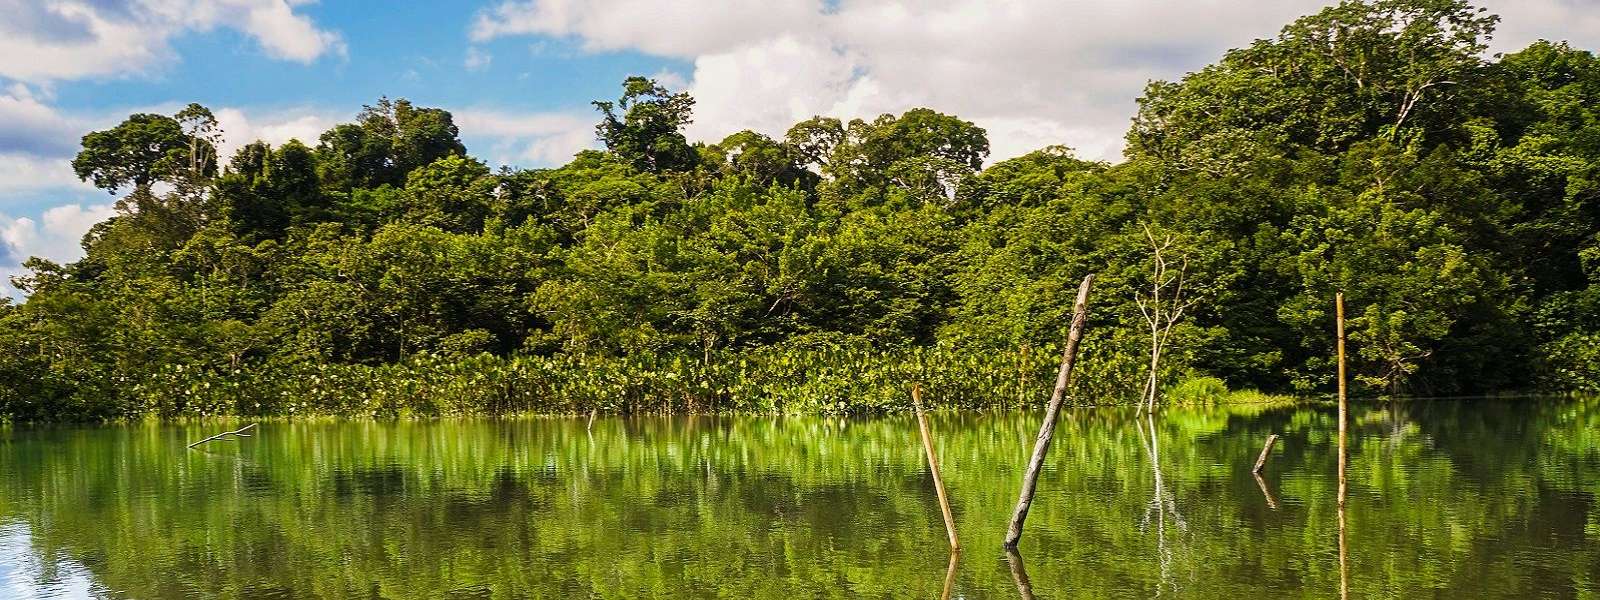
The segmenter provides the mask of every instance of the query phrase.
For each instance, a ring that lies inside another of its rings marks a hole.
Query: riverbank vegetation
[[[324,412],[366,414],[533,411],[845,411],[899,408],[910,380],[925,381],[932,402],[950,406],[1038,405],[1047,389],[1079,279],[1099,273],[1078,380],[1080,401],[1131,401],[1144,393],[1152,355],[1160,355],[1160,387],[1253,389],[1302,395],[1332,389],[1332,293],[1347,294],[1352,377],[1363,393],[1478,393],[1511,389],[1600,390],[1600,58],[1561,43],[1540,42],[1506,56],[1485,54],[1497,18],[1463,2],[1444,0],[1343,1],[1173,82],[1152,82],[1139,100],[1122,163],[1086,162],[1059,145],[991,164],[985,130],[958,117],[923,108],[869,120],[807,119],[777,138],[744,130],[712,144],[687,141],[694,100],[641,77],[626,80],[619,100],[596,103],[605,150],[584,151],[556,169],[494,169],[466,152],[449,112],[385,98],[313,140],[249,144],[230,157],[216,155],[221,133],[207,109],[195,104],[174,115],[142,114],[85,137],[74,170],[117,196],[118,214],[85,236],[86,257],[70,265],[32,259],[23,301],[0,306],[0,415],[22,421],[160,414]],[[1182,317],[1157,329],[1149,311],[1165,302],[1175,312]],[[1182,286],[1184,297],[1152,297],[1167,281]]]

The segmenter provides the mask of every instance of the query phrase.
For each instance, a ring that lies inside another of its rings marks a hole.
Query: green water
[[[1168,409],[1149,423],[1120,408],[1064,412],[1016,566],[998,548],[1041,413],[935,414],[931,422],[963,546],[953,571],[936,498],[911,418],[845,419],[750,417],[599,418],[589,431],[583,418],[390,422],[299,421],[262,423],[255,437],[186,450],[184,445],[233,423],[0,430],[0,598],[938,598],[974,598],[1018,597],[1017,566],[1037,598],[1331,598],[1341,590],[1333,408],[1244,406],[1212,409]],[[1519,400],[1357,405],[1352,414],[1344,580],[1351,598],[1600,598],[1600,402]],[[1269,432],[1283,436],[1259,483],[1248,471]]]

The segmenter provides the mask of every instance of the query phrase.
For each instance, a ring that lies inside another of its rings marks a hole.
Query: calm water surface
[[[1353,408],[1344,558],[1339,550],[1334,409],[1327,406],[1170,409],[1148,422],[1118,408],[1065,412],[1018,558],[998,550],[1040,413],[987,413],[934,415],[932,425],[964,548],[952,567],[940,515],[912,420],[904,417],[852,419],[744,417],[600,418],[589,431],[584,419],[266,422],[254,437],[186,451],[185,443],[233,426],[226,422],[0,430],[0,598],[939,598],[1079,598],[1331,598],[1344,586],[1350,598],[1598,598],[1600,590],[1600,402],[1562,400],[1368,403]],[[1283,437],[1259,482],[1248,470],[1269,432]]]

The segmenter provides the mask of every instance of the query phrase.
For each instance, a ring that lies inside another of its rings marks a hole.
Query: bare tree
[[[1159,391],[1159,374],[1160,362],[1174,327],[1179,323],[1187,310],[1200,300],[1186,290],[1189,261],[1187,253],[1181,248],[1175,248],[1179,240],[1176,234],[1167,231],[1159,235],[1147,224],[1141,224],[1151,253],[1152,267],[1148,295],[1142,293],[1135,299],[1150,336],[1148,375],[1141,400],[1140,412],[1153,411]]]

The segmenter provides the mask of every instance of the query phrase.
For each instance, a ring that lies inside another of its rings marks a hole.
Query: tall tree
[[[690,147],[681,129],[692,122],[693,99],[686,93],[672,93],[652,79],[635,76],[624,81],[622,96],[616,101],[596,101],[592,104],[602,113],[603,119],[596,127],[597,136],[611,152],[616,153],[641,171],[656,173],[689,170],[697,163],[697,153]]]

